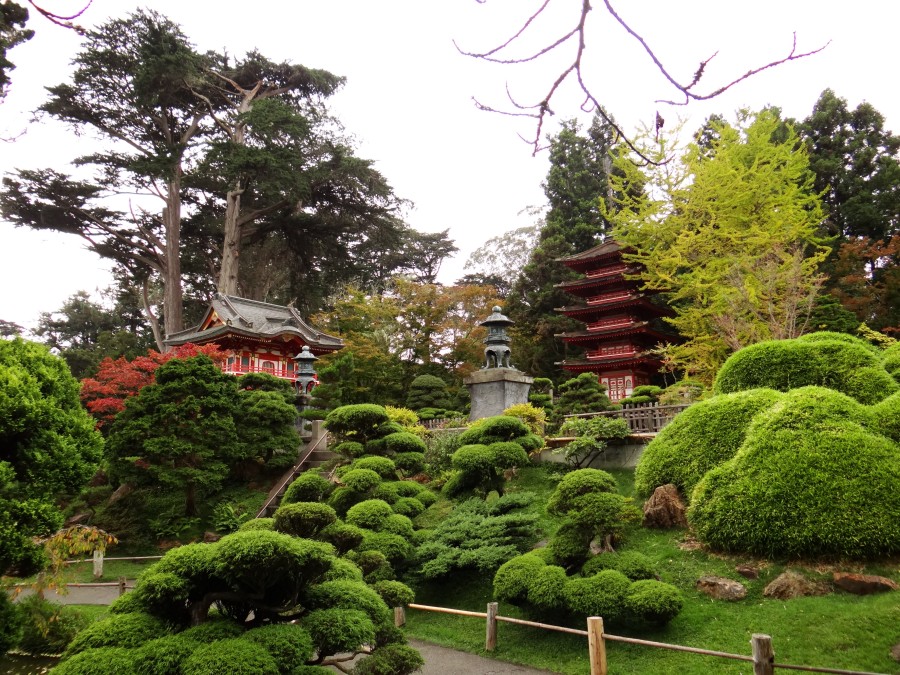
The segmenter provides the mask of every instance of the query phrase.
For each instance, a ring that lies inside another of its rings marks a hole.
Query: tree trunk
[[[242,234],[239,219],[241,208],[241,196],[243,191],[237,183],[233,190],[228,191],[226,198],[226,207],[224,227],[224,238],[222,254],[220,275],[217,290],[221,293],[227,295],[238,295],[239,260],[240,259]]]
[[[166,202],[166,206],[163,211],[163,220],[165,231],[165,264],[163,281],[165,290],[164,299],[164,325],[167,336],[183,330],[183,304],[181,278],[180,249],[181,170],[178,166],[175,178],[168,183],[168,192]]]
[[[185,513],[187,517],[192,517],[197,515],[196,496],[196,487],[193,482],[189,482],[186,487],[186,504]]]

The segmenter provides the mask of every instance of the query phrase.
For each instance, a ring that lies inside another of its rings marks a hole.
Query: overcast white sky
[[[571,49],[526,67],[494,65],[459,55],[452,42],[472,51],[489,49],[506,40],[541,2],[537,0],[294,0],[219,1],[157,0],[147,4],[178,23],[199,49],[225,49],[237,55],[255,47],[272,60],[287,60],[347,76],[347,85],[332,101],[332,108],[357,140],[359,156],[373,159],[400,196],[415,203],[406,220],[423,232],[447,229],[462,251],[443,269],[442,280],[449,282],[461,275],[466,257],[489,238],[531,222],[521,211],[544,202],[540,184],[548,170],[546,154],[532,157],[531,148],[516,135],[534,136],[531,122],[475,110],[471,97],[501,107],[505,101],[505,86],[522,101],[539,100],[572,54]],[[688,116],[687,130],[693,130],[713,111],[729,116],[739,107],[781,106],[787,116],[806,117],[823,89],[830,87],[854,106],[866,99],[886,116],[888,128],[898,131],[900,99],[895,83],[900,4],[881,0],[757,0],[751,4],[709,0],[620,0],[613,6],[654,49],[676,77],[688,81],[700,61],[718,51],[703,80],[709,89],[788,52],[795,31],[801,52],[832,42],[821,54],[767,71],[707,104],[675,109],[654,102],[675,95],[638,46],[606,13],[601,0],[596,0],[588,28],[585,75],[624,128],[631,129],[660,113],[668,120]],[[88,151],[86,142],[50,122],[29,125],[30,112],[43,101],[45,87],[65,81],[81,40],[76,35],[34,16],[35,39],[9,53],[16,66],[11,93],[0,106],[0,136],[24,135],[0,146],[0,174],[16,168],[52,167],[65,171],[71,158]],[[0,222],[0,318],[32,326],[39,312],[57,309],[74,291],[100,289],[109,283],[103,264],[74,237],[35,233]],[[566,31],[577,19],[580,0],[551,0],[555,11],[534,24],[528,33],[545,44]],[[90,26],[144,5],[126,0],[95,0],[79,21]],[[580,99],[564,92],[554,107],[557,120],[577,115]],[[83,0],[43,0],[42,5],[60,15],[81,7]]]

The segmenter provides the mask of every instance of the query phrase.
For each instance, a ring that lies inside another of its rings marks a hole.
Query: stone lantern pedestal
[[[490,368],[476,371],[463,380],[470,393],[471,403],[470,421],[492,416],[501,415],[504,410],[513,405],[528,402],[528,395],[533,382],[533,378],[514,368]]]

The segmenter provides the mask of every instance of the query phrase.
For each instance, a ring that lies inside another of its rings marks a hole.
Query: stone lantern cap
[[[495,327],[500,328],[512,325],[516,323],[501,313],[501,306],[494,306],[492,309],[492,314],[486,319],[479,324],[479,325],[491,328]]]
[[[318,357],[312,354],[308,345],[304,345],[301,350],[301,352],[292,358],[298,362],[300,372],[314,372],[313,367],[314,362],[318,360]]]

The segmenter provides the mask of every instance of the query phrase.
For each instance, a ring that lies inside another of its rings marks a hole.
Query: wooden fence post
[[[607,675],[607,664],[605,646],[603,635],[603,621],[601,617],[589,617],[587,620],[589,651],[591,675]]]
[[[396,627],[402,627],[405,623],[406,619],[405,614],[405,607],[401,606],[394,607],[394,621]]]
[[[94,579],[100,579],[103,575],[103,551],[100,549],[94,549],[93,554],[93,575]]]
[[[487,604],[486,631],[486,636],[485,651],[492,651],[496,648],[497,634],[497,622],[496,618],[498,611],[498,602],[492,602]]]
[[[123,595],[126,591],[126,577],[118,577],[118,592],[119,596]]]
[[[753,634],[751,641],[753,661],[753,671],[754,675],[773,675],[775,671],[774,664],[774,652],[771,637],[763,634]]]

